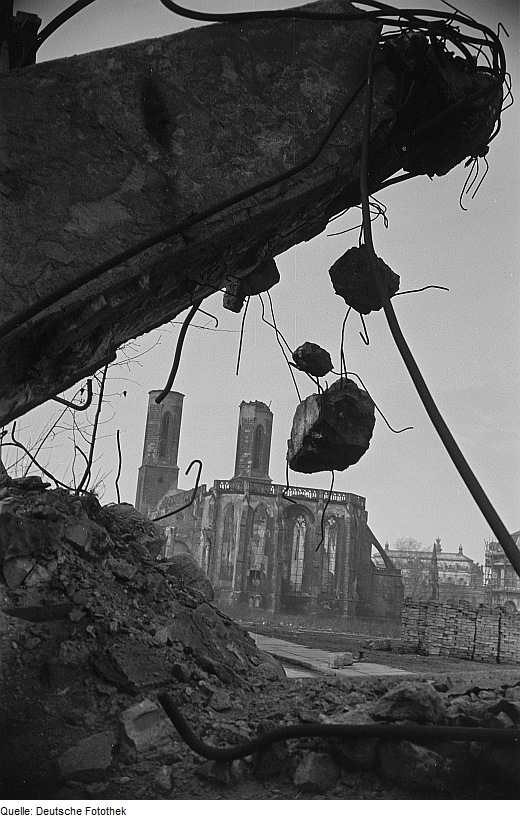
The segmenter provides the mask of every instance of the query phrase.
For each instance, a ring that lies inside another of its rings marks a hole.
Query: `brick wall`
[[[502,609],[481,605],[476,607],[467,602],[461,601],[456,605],[433,602],[417,602],[406,600],[402,609],[401,626],[403,647],[405,652],[433,655],[441,655],[492,663],[520,663],[520,614],[506,614]]]

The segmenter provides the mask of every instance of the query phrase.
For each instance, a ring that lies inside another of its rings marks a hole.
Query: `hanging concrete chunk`
[[[298,369],[315,377],[320,377],[324,376],[332,370],[333,366],[329,353],[318,345],[310,342],[305,342],[293,352],[292,357]]]
[[[343,298],[347,304],[360,313],[365,314],[382,309],[382,304],[366,248],[363,244],[361,247],[352,247],[336,261],[330,269],[329,273],[335,292]],[[396,294],[399,288],[400,278],[378,257],[380,269],[390,298]]]
[[[248,273],[245,277],[241,278],[235,276],[229,277],[227,286],[223,299],[223,307],[237,313],[241,311],[244,302],[247,296],[257,295],[268,290],[280,281],[280,275],[276,263],[273,259],[269,259]]]
[[[297,407],[288,444],[287,460],[291,469],[298,472],[309,473],[333,470],[343,470],[358,462],[369,446],[375,422],[374,404],[366,392],[358,388],[352,380],[344,378],[338,380],[322,393],[314,394],[308,397]]]

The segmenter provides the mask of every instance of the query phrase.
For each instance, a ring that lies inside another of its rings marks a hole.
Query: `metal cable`
[[[180,711],[169,693],[161,693],[158,697],[159,702],[181,737],[194,752],[209,759],[221,762],[228,762],[260,752],[275,743],[290,739],[306,737],[338,737],[353,741],[370,738],[377,738],[389,741],[407,740],[413,742],[440,743],[448,741],[461,741],[493,744],[499,746],[512,746],[520,741],[520,728],[508,729],[498,729],[420,725],[410,723],[357,725],[312,723],[281,726],[244,743],[229,747],[215,747],[204,742],[194,733],[186,719]]]
[[[520,551],[496,511],[463,455],[436,405],[402,332],[380,271],[378,259],[374,249],[371,226],[368,180],[370,133],[375,55],[380,36],[376,36],[370,49],[367,76],[364,130],[363,138],[360,177],[360,187],[363,216],[364,241],[373,274],[391,334],[426,411],[433,425],[459,474],[496,537],[517,574],[520,578]]]

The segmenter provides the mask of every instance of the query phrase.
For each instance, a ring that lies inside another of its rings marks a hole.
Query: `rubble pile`
[[[287,778],[300,794],[325,796],[332,798],[359,797],[356,790],[367,775],[371,774],[373,794],[386,799],[413,797],[505,797],[520,794],[520,751],[515,747],[493,748],[489,744],[461,741],[438,742],[380,739],[308,738],[281,742],[245,760],[245,769],[240,770],[239,780],[252,776],[262,779]],[[383,723],[396,725],[410,723],[426,726],[452,726],[492,728],[509,728],[520,724],[520,683],[489,689],[444,678],[433,683],[406,681],[399,684],[383,679],[359,683],[346,679],[329,682],[314,680],[299,684],[299,689],[289,694],[280,690],[280,683],[275,684],[279,706],[253,727],[248,718],[251,714],[238,699],[227,707],[227,722],[223,716],[219,728],[208,720],[210,709],[200,711],[194,721],[198,733],[210,742],[238,743],[276,727],[298,723],[359,724]],[[200,777],[231,786],[238,778],[232,763],[206,762],[197,770]],[[232,716],[241,730],[230,733]],[[262,716],[262,709],[255,703],[255,715]]]
[[[8,746],[6,757],[13,762],[0,775],[0,795],[14,788],[17,796],[28,796],[16,778],[28,774],[19,770],[20,762],[37,761],[30,776],[41,786],[52,782],[47,740],[27,728],[47,718],[58,718],[73,727],[87,719],[93,726],[108,715],[98,705],[122,694],[131,696],[181,680],[210,675],[227,684],[255,679],[285,677],[283,669],[273,658],[257,648],[249,635],[210,603],[214,591],[196,577],[190,585],[185,566],[180,573],[174,563],[156,560],[164,541],[159,529],[128,504],[101,506],[93,494],[76,495],[61,489],[50,490],[38,477],[12,479],[2,475],[0,489],[0,732]],[[106,751],[108,741],[104,734],[100,741]],[[109,719],[118,711],[114,704]]]
[[[434,683],[378,678],[364,680],[329,677],[287,681],[278,662],[261,651],[241,628],[211,605],[211,590],[198,573],[157,560],[163,540],[155,526],[127,504],[102,507],[94,496],[50,489],[38,479],[4,480],[0,487],[0,738],[1,748],[0,798],[112,799],[322,799],[413,799],[417,797],[509,797],[520,792],[518,749],[472,742],[417,743],[406,740],[300,738],[278,742],[257,754],[225,764],[200,757],[182,741],[156,698],[163,691],[170,693],[197,737],[213,746],[237,745],[279,726],[303,723],[384,723],[507,728],[520,725],[520,680],[497,686],[458,685],[447,678]]]

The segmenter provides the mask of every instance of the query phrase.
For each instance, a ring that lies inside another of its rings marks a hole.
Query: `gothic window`
[[[158,454],[160,459],[165,459],[168,457],[169,443],[169,435],[171,416],[169,412],[167,412],[162,415],[159,438],[159,443]]]
[[[335,586],[335,570],[338,526],[336,517],[332,516],[326,521],[323,549],[322,578],[321,588],[323,592],[333,593]]]
[[[263,427],[261,425],[257,425],[255,429],[253,439],[252,462],[252,469],[261,469],[262,457],[264,433]]]
[[[211,539],[209,535],[205,535],[205,538],[203,552],[203,558],[202,567],[205,573],[209,575],[211,555]]]
[[[264,506],[259,506],[254,513],[250,547],[250,568],[253,570],[262,570],[264,560],[267,526],[267,512]]]
[[[225,513],[224,519],[222,540],[221,567],[221,580],[232,580],[235,545],[235,528],[234,509],[232,504],[229,504]]]
[[[307,525],[304,517],[300,515],[294,523],[291,547],[290,577],[289,581],[291,589],[295,591],[301,591],[303,575],[305,540]]]

